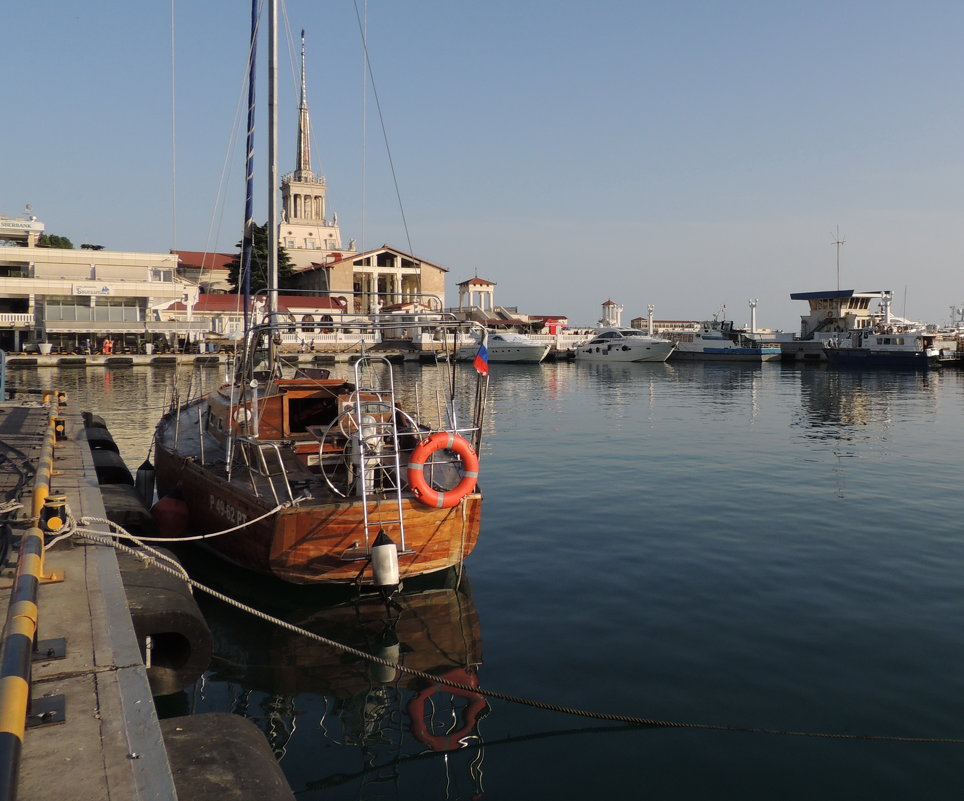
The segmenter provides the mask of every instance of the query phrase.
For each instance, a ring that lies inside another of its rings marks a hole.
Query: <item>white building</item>
[[[172,342],[177,336],[196,338],[203,332],[205,326],[189,321],[179,326],[161,319],[158,311],[181,299],[191,306],[197,302],[198,287],[181,279],[176,275],[177,258],[175,254],[137,253],[87,249],[61,249],[36,246],[44,225],[33,219],[12,220],[0,218],[0,244],[10,245],[0,248],[0,350],[21,351],[27,343],[48,342],[58,349],[73,350],[81,348],[85,340],[90,339],[95,349],[103,338],[110,336],[118,349],[139,347],[144,341],[164,338]],[[16,228],[19,223],[31,223],[31,229]]]

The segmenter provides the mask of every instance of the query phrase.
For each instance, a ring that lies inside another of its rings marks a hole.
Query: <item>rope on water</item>
[[[145,545],[141,551],[115,541],[114,534],[76,527],[72,534],[99,544],[112,546],[116,549],[133,555],[158,568],[183,578],[190,586],[238,609],[288,631],[334,648],[368,662],[391,668],[426,681],[509,703],[590,719],[622,723],[634,727],[663,728],[710,731],[729,733],[746,733],[839,740],[914,743],[929,743],[964,744],[964,737],[949,737],[945,738],[847,733],[820,732],[708,723],[674,721],[655,718],[599,712],[543,702],[495,690],[464,684],[433,674],[402,665],[328,638],[268,614],[228,596],[189,577],[179,564],[176,570],[162,553]],[[112,523],[125,536],[136,542],[140,539]]]

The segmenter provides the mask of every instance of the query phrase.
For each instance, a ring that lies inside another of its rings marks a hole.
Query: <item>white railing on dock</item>
[[[298,331],[296,332],[285,332],[281,334],[283,344],[288,345],[314,344],[319,345],[334,345],[339,344],[352,345],[364,342],[366,344],[376,344],[381,342],[381,337],[375,333],[346,333],[341,331],[329,333],[323,333],[307,331]]]

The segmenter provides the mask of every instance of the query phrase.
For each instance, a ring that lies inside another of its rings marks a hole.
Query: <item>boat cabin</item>
[[[857,292],[853,290],[836,290],[830,291],[791,293],[790,298],[794,300],[806,300],[809,305],[809,313],[801,316],[800,339],[807,340],[822,332],[832,334],[872,328],[880,322],[888,309],[892,294],[889,290],[879,291]],[[878,301],[885,311],[876,308],[871,310],[871,301]]]

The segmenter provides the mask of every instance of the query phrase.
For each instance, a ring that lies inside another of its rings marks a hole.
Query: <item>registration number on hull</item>
[[[239,525],[248,521],[246,513],[217,496],[211,495],[209,498],[209,506],[210,510],[226,521],[234,525]]]

